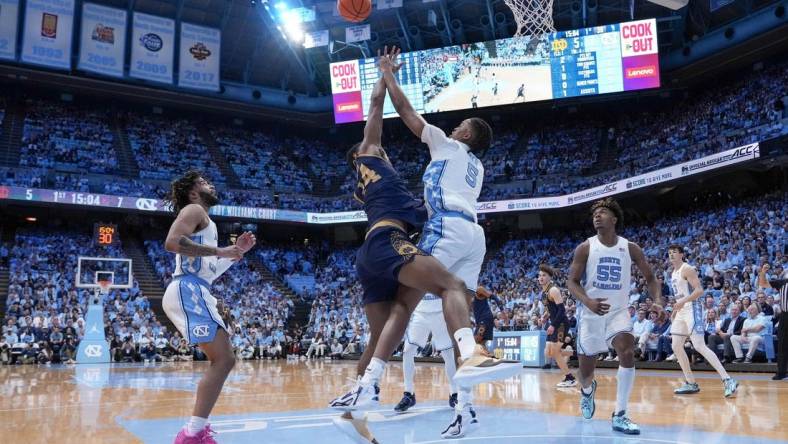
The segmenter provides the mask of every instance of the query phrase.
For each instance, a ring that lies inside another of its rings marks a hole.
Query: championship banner
[[[346,28],[346,43],[356,43],[368,40],[371,38],[371,29],[369,24],[363,24],[365,25],[351,26]]]
[[[318,31],[310,32],[306,32],[304,35],[305,39],[303,44],[304,48],[312,48],[324,46],[329,46],[329,30],[320,30]]]
[[[131,62],[129,76],[136,78],[158,82],[171,84],[173,80],[175,23],[172,19],[135,12],[133,16],[133,24]]]
[[[17,30],[17,25],[19,6],[18,7],[19,0],[0,0],[0,59],[15,60],[15,54]]]
[[[395,8],[398,8],[403,6],[403,0],[378,0],[378,1],[377,5],[379,10]]]
[[[62,69],[71,69],[70,63],[74,13],[74,0],[28,0],[26,8],[21,61],[28,63]]]
[[[179,71],[178,86],[183,87],[213,91],[218,91],[220,87],[220,63],[221,31],[217,29],[182,23],[179,56]]]
[[[84,2],[82,17],[81,40],[80,55],[78,68],[87,71],[118,77],[123,77],[127,15],[125,10],[106,7]]]

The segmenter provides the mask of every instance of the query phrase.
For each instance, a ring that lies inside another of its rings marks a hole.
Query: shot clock
[[[100,223],[94,223],[94,235],[93,237],[95,245],[107,247],[117,245],[119,240],[119,236],[116,224]]]

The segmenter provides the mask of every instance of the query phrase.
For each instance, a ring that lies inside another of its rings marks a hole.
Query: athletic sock
[[[465,360],[469,359],[473,354],[475,349],[476,344],[474,339],[472,330],[469,328],[462,328],[455,331],[453,335],[458,345],[461,358]]]
[[[581,393],[585,395],[590,395],[592,392],[592,385],[588,386],[590,387],[581,387]]]
[[[635,374],[635,368],[630,368],[618,367],[617,380],[616,412],[626,411],[627,409],[628,401],[634,384]]]
[[[185,427],[186,434],[190,436],[195,436],[204,429],[207,422],[207,418],[203,418],[194,416],[191,416],[188,422]]]
[[[366,369],[364,376],[362,378],[361,383],[363,386],[367,386],[379,383],[379,381],[385,368],[386,363],[382,360],[378,358],[373,357],[370,362]]]
[[[415,362],[416,350],[415,345],[413,348],[406,346],[402,357],[404,380],[404,388],[406,392],[414,393],[414,384]]]
[[[440,352],[441,356],[444,361],[444,366],[445,372],[450,384],[451,393],[457,393],[457,387],[453,379],[456,372],[456,364],[454,352],[453,348],[449,348]]]

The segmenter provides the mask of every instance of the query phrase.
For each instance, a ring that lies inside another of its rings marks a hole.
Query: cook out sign
[[[658,51],[657,38],[656,19],[649,19],[640,21],[621,23],[620,28],[622,57],[626,57],[650,54],[656,54]]]
[[[335,94],[339,93],[359,91],[361,90],[358,60],[334,63],[330,64],[332,87],[332,93]]]

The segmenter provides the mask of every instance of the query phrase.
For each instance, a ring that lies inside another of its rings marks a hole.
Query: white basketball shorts
[[[190,344],[204,343],[213,341],[219,328],[228,331],[217,309],[217,299],[210,294],[207,282],[201,279],[187,275],[172,279],[164,294],[162,302],[163,308],[166,314],[184,338],[188,340]]]
[[[608,351],[608,348],[612,347],[612,341],[614,337],[621,333],[632,334],[633,328],[633,323],[626,307],[600,316],[592,312],[581,306],[579,313],[577,331],[577,353],[587,356],[594,356]]]

